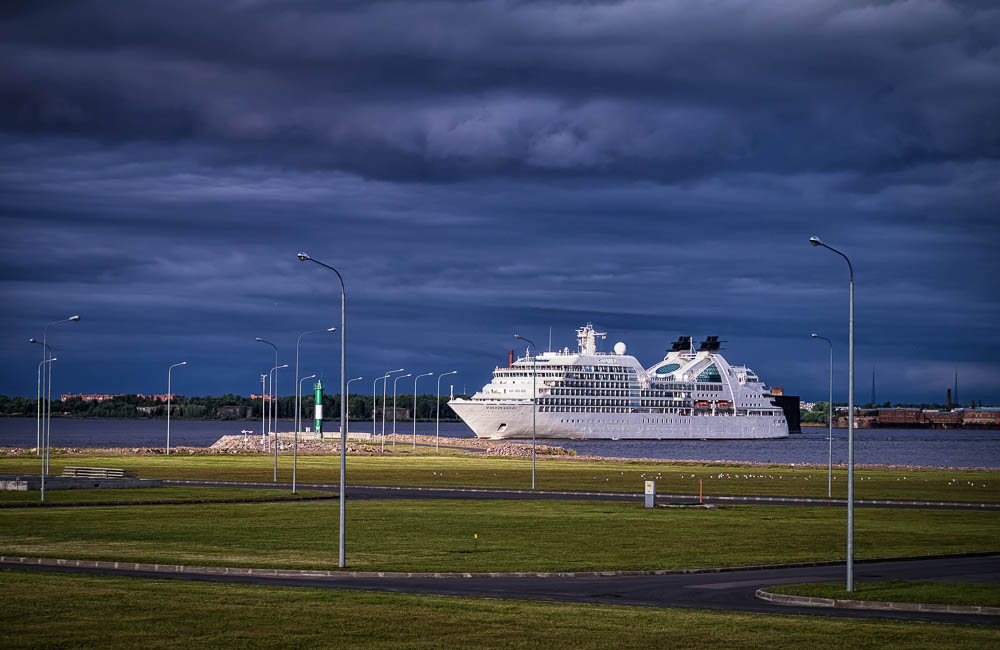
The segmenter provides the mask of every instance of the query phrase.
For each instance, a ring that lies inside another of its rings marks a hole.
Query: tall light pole
[[[48,376],[47,379],[45,421],[45,427],[41,437],[46,450],[50,444],[51,437],[51,366],[44,368]],[[76,322],[80,320],[80,315],[74,315],[64,319],[52,322],[46,325],[43,331],[43,339],[42,343],[43,351],[43,361],[51,357],[51,349],[46,345],[47,341],[47,331],[49,327],[62,323],[69,322]],[[48,453],[44,454],[45,460],[45,471],[48,471]],[[45,386],[46,382],[45,376],[42,377],[42,385]]]
[[[849,347],[848,428],[848,511],[847,534],[846,591],[854,592],[853,567],[854,543],[854,281],[853,266],[847,256],[839,250],[825,244],[818,238],[814,236],[808,240],[814,246],[821,246],[841,256],[848,264],[850,277],[849,288]]]
[[[346,392],[346,396],[349,400],[349,384],[355,381],[359,381],[365,379],[362,377],[357,377],[351,379],[346,382],[347,391]],[[345,425],[345,428],[349,429],[349,409],[344,412],[347,414]]]
[[[372,413],[373,424],[372,439],[374,439],[377,434],[377,411],[376,407],[377,399],[377,384],[380,380],[384,383],[383,392],[384,394],[386,389],[385,383],[388,377],[395,372],[402,372],[403,368],[389,371],[382,376],[374,379],[373,382],[373,415]]]
[[[532,448],[532,481],[531,489],[535,489],[535,474],[536,456],[535,452],[536,444],[536,421],[537,401],[536,378],[537,374],[536,369],[536,361],[537,349],[533,341],[527,338],[515,334],[513,338],[525,341],[530,345],[532,350]]]
[[[298,426],[294,432],[293,455],[293,467],[292,494],[296,494],[297,464],[297,445],[299,433]],[[314,374],[309,376],[299,379],[298,386],[299,393],[301,393],[301,385],[302,381],[316,377],[316,375]]]
[[[274,416],[271,421],[273,430],[271,434],[274,458],[273,482],[277,481],[278,432],[277,421],[277,409],[274,405],[277,399],[276,382],[277,384],[277,371],[282,368],[287,368],[288,364],[274,366],[269,372],[269,380],[272,390],[271,400],[272,402],[272,409]],[[270,377],[273,372],[273,378]]]
[[[828,466],[828,499],[832,497],[832,428],[833,406],[832,402],[833,392],[833,348],[832,341],[828,338],[814,333],[810,336],[815,339],[821,339],[827,342],[829,346],[829,385],[828,420],[829,426],[828,445],[829,449]]]
[[[261,374],[262,390],[261,396],[262,402],[262,449],[264,448],[266,437],[266,411],[267,389],[267,374]]]
[[[36,453],[40,456],[42,455],[41,434],[41,421],[40,417],[41,413],[42,383],[42,369],[45,357],[45,351],[43,348],[43,361],[38,365],[36,402],[37,409],[36,420]],[[43,345],[47,348],[49,356],[51,356],[51,347],[44,344],[40,341],[33,338],[29,338],[29,343]]]
[[[393,428],[392,433],[394,437],[393,440],[393,447],[395,446],[396,426],[396,419],[397,421],[396,409],[397,383],[399,379],[408,377],[412,376],[412,373],[407,373],[407,374],[398,376],[394,378],[394,383],[393,406],[394,411],[393,422]],[[383,447],[384,445],[384,438],[383,440]]]
[[[346,458],[347,436],[346,413],[346,292],[342,275],[333,267],[317,260],[313,259],[304,252],[300,252],[297,256],[300,261],[311,261],[335,273],[340,281],[341,289],[341,365],[340,418],[341,438],[339,519],[339,567],[343,568],[345,564],[345,550],[346,470]]]
[[[433,375],[432,371],[424,374],[417,375],[414,379],[414,389],[412,420],[413,425],[412,444],[412,449],[415,450],[417,411],[417,384],[420,378]]]
[[[445,376],[457,374],[457,370],[453,370],[439,375],[437,379],[437,391],[436,414],[436,428],[435,451],[439,452],[439,436],[440,414],[440,380]]]
[[[274,360],[275,366],[271,372],[274,372],[273,380],[269,378],[271,389],[271,404],[269,421],[270,425],[269,428],[273,430],[273,437],[272,444],[274,448],[274,473],[273,482],[277,481],[277,409],[277,374],[276,370],[278,366],[278,349],[276,345],[259,337],[255,337],[257,342],[266,344],[273,347],[275,356]]]
[[[384,453],[385,443],[385,432],[386,418],[385,413],[387,402],[387,382],[388,376],[397,372],[403,372],[404,368],[401,368],[396,370],[390,371],[386,374],[383,386],[383,407],[382,416],[381,439],[381,452]]]
[[[294,423],[296,434],[301,430],[301,380],[297,382],[297,391],[295,397],[295,414]],[[299,349],[302,337],[308,334],[327,332],[331,333],[336,331],[335,326],[324,330],[317,330],[304,332],[299,335],[296,344],[296,352],[295,375],[297,380],[299,377]]]
[[[48,466],[47,450],[43,450],[41,458],[41,501],[45,501],[45,477],[47,472]],[[50,364],[56,361],[58,359],[53,357],[42,361],[39,366],[40,371],[43,364]]]
[[[170,455],[170,429],[171,407],[172,394],[171,389],[171,372],[174,367],[183,366],[187,365],[187,361],[181,362],[171,365],[168,369],[167,414],[167,426],[166,449],[166,455]]]

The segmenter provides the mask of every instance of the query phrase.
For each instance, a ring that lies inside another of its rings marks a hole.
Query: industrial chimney
[[[952,392],[951,388],[948,388],[946,394],[946,407],[948,411],[952,411]]]

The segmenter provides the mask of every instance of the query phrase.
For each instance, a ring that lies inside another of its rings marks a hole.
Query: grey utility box
[[[656,485],[656,481],[645,481],[645,508],[655,508]]]

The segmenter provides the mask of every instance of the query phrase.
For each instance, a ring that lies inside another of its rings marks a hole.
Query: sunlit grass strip
[[[645,480],[656,480],[659,493],[698,494],[700,482],[706,495],[758,495],[823,498],[827,495],[826,469],[807,469],[784,466],[759,467],[607,461],[574,461],[545,459],[538,464],[536,476],[538,489],[641,492]],[[446,455],[407,457],[348,457],[347,475],[349,484],[442,486],[440,487],[530,488],[530,460]],[[980,502],[1000,502],[1000,474],[994,472],[927,469],[923,470],[858,470],[855,491],[857,499],[899,499]],[[141,478],[165,478],[264,481],[272,480],[273,464],[269,457],[229,455],[137,457],[87,457],[86,464],[137,469]],[[340,480],[337,456],[302,456],[298,462],[299,482],[335,484]],[[0,458],[0,473],[38,473],[37,462],[22,457]],[[835,498],[846,498],[846,471],[837,469],[833,485]],[[291,482],[291,461],[286,457],[279,458],[279,481]],[[52,472],[59,473],[64,465],[81,464],[80,457],[52,458]]]
[[[854,592],[844,591],[844,582],[830,582],[780,585],[766,588],[768,592],[792,595],[834,599],[911,603],[1000,607],[1000,585],[976,583],[956,583],[921,581],[894,581],[856,582]]]
[[[640,503],[406,500],[348,502],[348,568],[360,570],[407,571],[572,571],[672,569],[843,560],[843,511],[824,508],[735,506],[711,510],[643,509]],[[194,565],[327,569],[337,567],[337,502],[317,502],[103,508],[0,509],[0,552],[10,555]],[[859,559],[1000,550],[1000,519],[993,512],[867,509],[856,514],[856,555]]]
[[[0,616],[4,647],[13,650],[44,647],[161,648],[311,648],[315,647],[410,648],[466,647],[479,649],[568,647],[586,650],[614,647],[659,648],[759,648],[763,642],[775,650],[806,648],[911,647],[937,649],[998,647],[1000,630],[987,626],[919,625],[897,622],[680,610],[375,593],[299,588],[258,586],[9,571],[0,571],[0,586],[7,599]]]

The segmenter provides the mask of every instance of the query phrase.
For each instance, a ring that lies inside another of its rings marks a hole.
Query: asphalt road
[[[347,499],[445,499],[514,500],[583,500],[643,502],[643,494],[587,491],[528,490],[477,488],[454,488],[419,486],[394,486],[348,485]],[[707,504],[736,504],[846,507],[846,500],[838,499],[759,496],[740,496],[706,495],[702,501]],[[955,510],[1000,510],[1000,503],[968,503],[937,501],[895,500],[860,500],[855,501],[856,507],[944,509]],[[290,490],[290,483],[218,481],[163,479],[162,484],[210,487],[231,487]],[[659,504],[693,505],[699,501],[696,496],[682,494],[661,494],[656,498]],[[297,487],[303,490],[338,491],[338,486],[330,484],[309,484],[298,482]]]
[[[0,563],[3,567],[65,572],[94,573],[151,578],[284,586],[362,590],[386,592],[530,600],[698,609],[769,614],[796,614],[870,619],[875,618],[994,625],[1000,624],[1000,616],[822,608],[779,605],[757,599],[754,594],[757,589],[776,584],[844,579],[844,566],[739,570],[662,575],[618,576],[576,576],[558,575],[519,577],[434,577],[429,575],[409,577],[388,574],[384,576],[286,577],[192,574],[114,569],[94,569],[59,566],[24,565],[11,562]],[[858,581],[889,579],[1000,583],[1000,555],[994,556],[855,563],[855,574]]]

